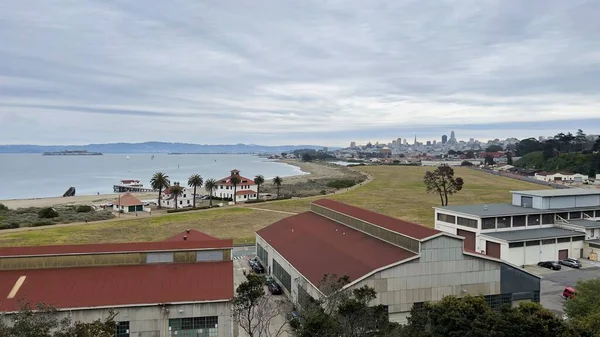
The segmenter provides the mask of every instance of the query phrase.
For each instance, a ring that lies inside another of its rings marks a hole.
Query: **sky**
[[[60,0],[0,0],[0,144],[85,144],[92,143],[162,141],[213,144],[251,143],[268,145],[297,144],[344,146],[351,142],[386,142],[398,138],[438,139],[454,130],[458,139],[524,138],[580,129],[600,134],[600,1],[565,0],[443,0],[435,1],[293,0],[213,1],[181,0],[162,1]]]

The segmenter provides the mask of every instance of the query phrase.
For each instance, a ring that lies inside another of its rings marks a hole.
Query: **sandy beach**
[[[69,197],[36,198],[0,200],[0,203],[12,209],[28,207],[44,207],[64,205],[98,205],[114,201],[118,198],[118,194],[102,194],[98,195],[86,195]],[[282,160],[281,162],[299,167],[304,172],[310,173],[308,174],[283,177],[284,182],[284,186],[294,185],[295,186],[317,180],[342,178],[348,175],[349,169],[344,167],[328,164],[304,162],[293,160]],[[133,193],[139,200],[155,200],[157,197],[157,193]],[[202,188],[201,193],[206,193]],[[270,180],[266,184],[270,184]]]

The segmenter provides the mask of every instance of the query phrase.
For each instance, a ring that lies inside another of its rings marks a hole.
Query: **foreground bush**
[[[90,212],[94,210],[92,207],[93,206],[85,205],[79,205],[81,206],[77,206],[75,210],[80,213],[85,213]]]
[[[1,203],[0,204],[0,212],[4,211],[8,211],[8,207]]]
[[[39,217],[44,219],[48,219],[55,218],[59,216],[59,214],[55,209],[51,207],[41,209],[38,213]]]
[[[108,220],[115,217],[112,212],[104,210],[95,211],[94,209],[88,212],[77,212],[77,206],[60,206],[50,209],[59,215],[56,217],[49,218],[40,216],[40,212],[45,216],[50,212],[44,208],[35,207],[21,208],[14,210],[10,209],[1,213],[0,220],[0,229],[4,229],[35,226],[33,225],[43,221],[43,226],[54,224],[81,222],[90,222],[102,220]]]
[[[330,182],[327,183],[327,186],[331,188],[341,189],[344,188],[348,188],[353,186],[357,183],[353,180],[347,179],[340,179],[338,180],[334,180]]]
[[[255,200],[251,200],[245,201],[246,204],[250,204],[259,203],[266,202],[266,200],[262,199],[257,199]]]
[[[208,206],[202,206],[200,207],[192,207],[175,209],[171,209],[167,210],[167,213],[177,213],[190,211],[208,209],[212,207]]]

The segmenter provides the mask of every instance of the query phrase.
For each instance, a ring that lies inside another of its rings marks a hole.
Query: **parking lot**
[[[562,296],[563,289],[568,286],[575,287],[578,280],[585,280],[600,277],[600,263],[584,260],[580,260],[582,264],[582,269],[574,269],[563,265],[561,270],[555,271],[549,269],[536,266],[525,266],[527,270],[543,277],[541,281],[540,302],[543,306],[561,316],[563,313],[563,304],[565,300]]]

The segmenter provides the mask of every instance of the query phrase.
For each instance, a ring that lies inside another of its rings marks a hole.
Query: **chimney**
[[[183,238],[184,241],[188,240],[187,239],[187,235],[184,235]]]
[[[186,232],[187,233],[189,234],[191,230],[192,229],[187,229]]]

